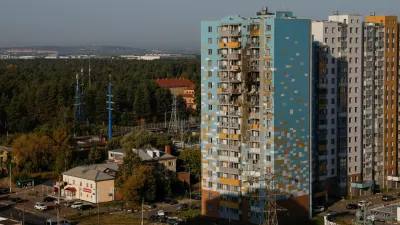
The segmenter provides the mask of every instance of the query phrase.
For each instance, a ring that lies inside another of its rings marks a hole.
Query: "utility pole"
[[[9,182],[10,188],[9,186],[10,193],[11,195],[12,191],[12,165],[10,161],[9,166],[9,170],[10,178]]]
[[[88,72],[89,80],[89,88],[91,88],[91,68],[90,59],[90,55],[89,58],[89,68]]]
[[[108,102],[107,100],[108,108],[108,139],[109,141],[112,137],[112,109],[113,111],[112,104],[113,104],[112,99],[113,95],[112,94],[112,88],[111,77],[111,73],[109,76],[108,93]]]
[[[143,210],[144,198],[142,198],[142,207],[141,205],[142,210],[140,211],[142,211],[141,220],[141,225],[144,225],[143,214]]]
[[[190,170],[190,166],[189,169],[189,193],[190,203],[190,207],[192,205],[191,196],[191,178],[190,173],[191,175]]]

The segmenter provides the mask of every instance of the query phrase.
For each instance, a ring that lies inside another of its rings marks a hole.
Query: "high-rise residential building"
[[[288,209],[292,218],[302,215],[308,216],[310,204],[310,158],[312,117],[311,102],[312,97],[311,62],[311,23],[309,19],[301,19],[294,17],[291,11],[277,11],[273,13],[264,8],[253,17],[230,16],[216,20],[204,20],[201,24],[201,139],[202,165],[202,214],[258,224],[264,220],[264,202],[266,194],[266,187],[277,187],[281,194],[277,196],[280,205]],[[274,177],[275,184],[265,181],[264,177]]]
[[[399,39],[399,26],[397,16],[379,16],[373,15],[366,17],[364,32],[364,91],[364,123],[363,143],[364,153],[364,180],[373,182],[381,188],[399,187],[398,144],[398,113],[399,109],[398,98],[398,91]]]
[[[316,62],[319,68],[316,75],[317,88],[316,92],[318,105],[316,114],[317,122],[316,144],[314,158],[318,171],[314,171],[313,192],[317,198],[327,194],[344,196],[350,193],[352,181],[361,181],[362,161],[361,137],[362,123],[362,46],[363,23],[361,16],[357,14],[350,14],[342,15],[338,14],[330,16],[327,21],[312,21],[312,32],[314,41],[318,42],[316,52],[325,52],[322,61]]]

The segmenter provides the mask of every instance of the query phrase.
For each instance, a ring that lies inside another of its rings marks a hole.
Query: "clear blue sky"
[[[199,48],[200,38],[200,20],[210,18],[219,18],[224,16],[237,14],[245,16],[251,16],[263,6],[268,6],[271,10],[282,9],[292,10],[296,16],[305,17],[313,19],[325,19],[334,11],[353,13],[359,13],[365,16],[374,11],[378,14],[389,14],[400,15],[400,0],[278,0],[274,1],[270,0],[0,0],[0,47],[35,45],[119,45],[144,48]]]

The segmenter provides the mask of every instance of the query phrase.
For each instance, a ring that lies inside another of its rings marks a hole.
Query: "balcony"
[[[240,128],[240,124],[239,123],[231,122],[230,125],[231,128],[239,129]]]
[[[248,129],[251,130],[259,130],[260,127],[259,124],[250,124],[252,125],[248,125]]]
[[[258,42],[251,42],[250,44],[250,48],[259,48],[260,47],[260,43]]]
[[[219,70],[228,70],[228,66],[226,65],[220,65],[219,68]]]
[[[260,35],[260,30],[251,30],[250,33],[252,35]]]
[[[227,44],[223,42],[219,42],[219,48],[226,48],[227,46]]]
[[[237,116],[237,117],[241,116],[241,112],[238,110],[234,110],[230,112],[230,116]]]
[[[257,120],[260,116],[260,113],[258,112],[250,112],[250,119],[256,118]]]
[[[241,46],[239,42],[229,42],[227,45],[228,48],[239,48]]]
[[[250,136],[250,141],[257,142],[259,142],[260,141],[260,137],[258,136]]]
[[[229,125],[229,123],[227,122],[219,122],[219,126],[222,127],[228,127]]]

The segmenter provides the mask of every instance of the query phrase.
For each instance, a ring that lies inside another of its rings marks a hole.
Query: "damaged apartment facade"
[[[265,8],[253,17],[230,16],[216,20],[204,20],[201,24],[201,83],[202,175],[202,214],[211,216],[256,223],[264,220],[264,205],[265,187],[272,184],[259,177],[273,177],[276,182],[273,186],[277,187],[282,194],[278,198],[280,204],[292,212],[307,215],[310,209],[310,159],[312,115],[311,104],[311,53],[312,49],[311,30],[311,20],[295,18],[290,11],[269,12]]]

